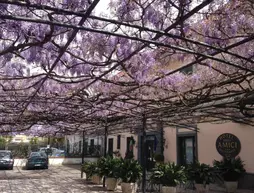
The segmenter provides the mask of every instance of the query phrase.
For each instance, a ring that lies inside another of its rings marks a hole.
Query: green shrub
[[[13,157],[18,158],[27,158],[29,153],[29,144],[21,143],[17,144],[9,144],[8,146],[8,150],[12,151]]]
[[[138,162],[137,160],[131,159],[122,159],[121,157],[120,174],[119,176],[122,180],[122,182],[129,183],[134,183],[136,182],[141,178],[142,174],[142,168]]]
[[[173,162],[168,162],[170,163],[157,164],[155,168],[152,170],[151,181],[156,184],[161,184],[164,186],[170,186],[174,187],[178,185],[178,184],[185,183],[187,179],[186,176],[185,167],[183,166],[177,165]]]
[[[214,182],[214,169],[208,165],[203,163],[195,162],[195,163],[188,165],[187,170],[188,175],[189,179],[190,180],[194,181],[199,184],[203,184],[206,185],[211,183]]]
[[[98,169],[97,168],[97,162],[85,162],[82,166],[82,171],[86,173],[87,180],[88,179],[89,179],[93,176],[91,175],[97,174]]]
[[[220,161],[214,160],[213,164],[215,169],[216,170],[218,171],[225,181],[238,181],[240,177],[245,171],[244,167],[244,163],[241,159],[240,157],[236,157],[238,158],[229,159],[231,160],[224,159]]]
[[[102,176],[104,176],[112,178],[119,178],[120,169],[121,163],[121,159],[119,158],[114,158],[110,156],[109,156],[105,158],[104,157],[98,160],[98,167],[99,167],[101,172],[100,172]]]

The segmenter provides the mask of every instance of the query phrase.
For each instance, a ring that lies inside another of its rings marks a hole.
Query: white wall
[[[241,145],[241,150],[239,155],[241,158],[245,163],[245,167],[247,172],[249,172],[254,173],[254,127],[249,126],[241,124],[230,122],[232,123],[218,124],[214,124],[208,123],[198,124],[199,129],[200,127],[200,132],[198,132],[198,155],[199,161],[204,163],[211,164],[215,158],[217,160],[222,160],[222,156],[217,152],[215,144],[217,139],[221,134],[226,133],[231,133],[235,135],[235,136],[239,138]]]
[[[119,151],[121,155],[121,157],[125,158],[125,154],[127,149],[127,137],[129,137],[133,136],[133,137],[136,142],[134,146],[134,158],[137,159],[138,159],[138,137],[139,136],[128,133],[120,133],[116,135],[108,135],[107,142],[108,143],[108,139],[111,138],[113,138],[113,151]],[[117,149],[117,135],[121,135],[121,142],[120,149]],[[108,150],[108,144],[107,145],[107,152]]]
[[[78,165],[82,163],[82,158],[49,158],[49,165],[52,166],[70,165],[74,165],[76,164]],[[14,159],[14,166],[25,166],[27,161],[27,159]],[[92,162],[97,160],[99,158],[84,158],[84,161],[90,161]]]

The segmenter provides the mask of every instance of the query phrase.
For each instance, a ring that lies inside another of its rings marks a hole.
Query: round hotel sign
[[[241,149],[241,145],[240,141],[235,135],[228,133],[224,133],[217,138],[216,143],[216,148],[219,153],[219,154],[228,159],[234,158],[235,157],[239,154]]]

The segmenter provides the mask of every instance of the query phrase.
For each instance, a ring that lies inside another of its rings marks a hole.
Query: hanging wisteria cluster
[[[49,135],[67,134],[84,131],[88,134],[102,133],[106,124],[112,132],[127,131],[137,132],[141,124],[142,117],[146,117],[148,122],[151,126],[159,121],[175,126],[187,126],[194,125],[198,122],[206,122],[226,120],[231,120],[245,124],[254,125],[252,118],[254,57],[254,2],[250,0],[166,0],[57,0],[30,0],[24,1],[0,0],[0,92],[1,96],[0,109],[0,132],[5,133],[29,133],[35,135]],[[106,8],[102,3],[108,2]]]

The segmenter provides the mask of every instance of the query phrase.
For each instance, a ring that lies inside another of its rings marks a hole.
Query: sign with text
[[[224,133],[217,138],[216,143],[216,148],[219,154],[228,159],[234,158],[235,157],[239,154],[241,149],[241,145],[240,141],[235,135],[228,133]]]

